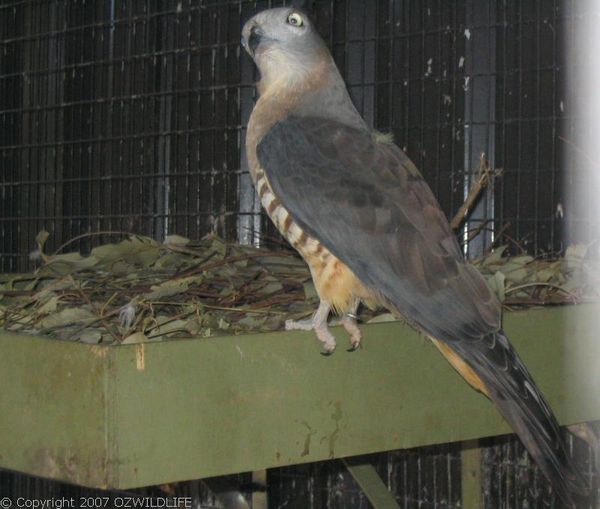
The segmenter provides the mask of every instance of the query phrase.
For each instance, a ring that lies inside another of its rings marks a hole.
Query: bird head
[[[261,94],[274,86],[280,87],[301,87],[319,79],[319,72],[324,75],[324,67],[331,65],[332,60],[324,42],[306,13],[296,8],[284,7],[266,10],[257,14],[247,21],[242,30],[242,45],[257,65],[261,76],[259,87]]]

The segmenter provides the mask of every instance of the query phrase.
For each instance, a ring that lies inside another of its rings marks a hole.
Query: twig
[[[231,257],[210,263],[179,273],[171,279],[180,279],[195,274],[213,269],[221,266],[255,258],[268,257],[293,257],[298,256],[292,252],[273,252],[269,253],[261,252],[259,253],[249,253],[242,255]]]
[[[554,289],[564,293],[572,298],[573,303],[578,301],[578,296],[566,289],[558,285],[550,283],[540,282],[533,282],[531,283],[526,283],[508,288],[504,292],[506,296],[506,294],[521,290],[528,288],[535,287],[537,288],[542,287],[546,287]]]
[[[51,256],[56,256],[60,252],[67,246],[77,241],[87,237],[97,236],[112,235],[121,235],[125,236],[134,235],[134,234],[130,232],[118,231],[99,231],[97,232],[90,232],[82,234],[70,239],[58,247]]]
[[[289,313],[285,312],[272,310],[256,309],[249,307],[233,307],[214,305],[203,302],[198,302],[198,307],[207,309],[237,313],[267,314],[286,315]],[[181,303],[169,301],[153,301],[151,305],[172,306],[185,307],[189,306],[189,302],[181,302]],[[180,318],[180,317],[185,315],[178,315],[170,318],[169,321]],[[189,312],[184,313],[187,314],[195,313],[196,310]],[[152,328],[156,328],[158,325]]]
[[[502,237],[510,227],[512,222],[508,221],[510,222],[505,223],[498,232],[494,234],[494,240],[490,246],[487,251],[488,253],[492,251],[497,245]]]
[[[480,157],[480,164],[479,173],[476,180],[472,185],[465,200],[453,218],[450,224],[452,230],[457,231],[460,226],[466,218],[480,195],[483,189],[485,189],[493,179],[495,177],[501,174],[501,170],[491,170],[485,157],[485,154],[482,153]]]
[[[466,242],[468,244],[473,240],[483,231],[494,232],[493,228],[489,228],[487,225],[493,221],[493,219],[488,219],[488,220],[481,222],[479,226],[476,228],[471,229],[466,232],[468,236]]]
[[[287,312],[276,311],[272,310],[257,309],[246,307],[231,307],[212,305],[202,303],[201,306],[207,309],[217,310],[230,312],[237,313],[249,313],[275,315],[287,315]]]
[[[115,342],[118,342],[119,340],[118,336],[114,333],[111,327],[109,322],[106,321],[106,315],[102,315],[101,313],[92,302],[88,295],[81,289],[80,285],[76,285],[74,280],[71,276],[73,283],[74,288],[80,296],[84,300],[99,319],[100,322],[111,336],[112,336]]]
[[[157,322],[156,319],[154,320],[155,324],[151,327],[148,328],[143,331],[144,334],[147,334],[156,329],[159,329],[165,325],[181,319],[193,314],[197,311],[195,309],[193,310],[184,312],[170,317],[166,320],[160,323]],[[183,329],[176,329],[161,333],[153,336],[147,335],[148,339],[151,339],[175,332],[179,330],[185,330]]]

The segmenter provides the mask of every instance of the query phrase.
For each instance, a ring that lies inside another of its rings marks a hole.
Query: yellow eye
[[[288,16],[287,21],[287,23],[291,25],[296,27],[300,27],[304,25],[304,21],[301,15],[297,13],[292,13]]]

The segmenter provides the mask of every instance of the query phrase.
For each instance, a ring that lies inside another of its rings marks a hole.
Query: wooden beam
[[[481,449],[477,440],[471,440],[463,443],[461,454],[462,482],[462,506],[468,508],[483,508],[482,464]]]
[[[374,509],[401,509],[392,494],[384,483],[374,467],[369,463],[349,458],[344,460],[346,468],[356,481]]]
[[[313,333],[301,331],[179,340],[133,345],[103,347],[0,332],[0,467],[84,485],[124,489],[419,446],[475,439],[511,431],[487,399],[470,388],[426,339],[399,322],[364,326],[364,348],[353,353],[345,352],[347,337],[341,328],[334,329],[341,346],[331,357],[321,356]],[[600,369],[600,343],[597,339],[599,305],[579,305],[506,314],[505,329],[564,425],[600,419]]]

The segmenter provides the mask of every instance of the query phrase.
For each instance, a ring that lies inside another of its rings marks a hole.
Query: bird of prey
[[[260,70],[259,97],[249,120],[246,141],[249,170],[262,204],[278,229],[307,262],[321,303],[308,326],[316,332],[325,352],[332,352],[336,344],[327,322],[331,310],[340,315],[355,350],[362,339],[354,318],[359,302],[386,307],[428,336],[454,367],[470,384],[493,400],[504,418],[509,422],[562,499],[569,504],[587,492],[585,484],[569,458],[556,418],[502,329],[500,303],[477,270],[464,260],[458,242],[437,202],[417,168],[400,149],[371,130],[355,108],[328,49],[307,15],[301,10],[285,7],[261,11],[244,25],[241,42]],[[302,327],[306,324],[288,323],[288,328]]]

